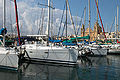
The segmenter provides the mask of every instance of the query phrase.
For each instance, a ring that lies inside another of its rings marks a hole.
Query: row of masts
[[[88,6],[89,12],[88,10],[89,20],[89,24],[88,22],[89,30],[89,35],[90,37],[90,32],[91,20],[91,15],[90,4],[90,0],[88,0]],[[97,19],[97,22],[96,20],[97,26],[96,24],[97,28],[96,30],[98,30],[98,28],[98,13],[100,18],[99,8],[98,10],[98,0],[97,1],[97,3],[96,1],[96,0],[95,1],[97,4],[96,7],[97,5],[97,17],[96,15]],[[102,20],[100,19],[102,27],[103,27]],[[103,29],[103,32],[106,39],[106,37],[104,31],[104,27]],[[98,36],[98,31],[97,32],[96,36]],[[89,40],[89,45],[90,43],[90,38]],[[97,41],[97,38],[96,39]]]
[[[76,34],[77,33],[73,23],[74,24],[71,15],[69,7],[68,0],[66,0],[66,20],[65,23],[66,23],[66,37],[67,37],[67,6],[69,10],[70,18],[71,19],[71,22],[73,26],[73,29],[74,29],[75,34],[77,38],[77,34]],[[47,25],[47,30],[48,31],[47,34],[49,36],[49,28],[50,28],[50,0],[48,0],[48,25]],[[89,20],[88,27],[89,27],[89,36],[90,36],[90,26],[91,26],[91,10],[90,10],[90,0],[88,0],[88,9],[89,11],[88,12],[89,19],[88,20]],[[96,23],[97,23],[97,27],[96,28],[97,28],[97,30],[98,30],[98,13],[100,18],[101,18],[100,13],[98,9],[98,0],[97,0],[97,3],[96,0],[95,1],[96,2],[96,6],[97,6],[97,16],[96,17],[97,17]],[[118,6],[117,6],[117,25],[115,24],[117,26],[117,28],[115,29],[116,31],[115,31],[116,32],[116,36],[118,38]],[[100,19],[103,30],[103,32],[106,39],[105,32],[103,26],[102,20]],[[86,16],[86,12],[85,12],[86,11],[86,8],[84,9],[84,25],[85,25],[85,16]],[[98,36],[98,31],[97,32],[96,36]],[[89,39],[89,43],[90,43],[90,39]],[[48,40],[48,43],[49,43],[49,40]],[[97,40],[97,38],[96,39]],[[77,41],[77,39],[76,40]],[[117,29],[117,30],[116,29]]]
[[[48,19],[47,30],[45,31],[48,31],[47,34],[49,36],[50,20],[50,0],[48,0]],[[6,14],[5,9],[5,5],[6,1],[5,3],[6,0],[3,0],[3,28],[5,28],[5,22],[6,24],[5,16],[6,18],[5,12]],[[115,26],[116,38],[118,38],[118,15],[119,15],[118,11],[119,9],[117,5],[117,25],[116,22],[116,16],[115,19]],[[89,12],[88,10],[89,20],[89,25],[88,23],[89,29],[89,37],[90,35],[90,27],[91,19],[90,15],[91,17],[90,12],[91,14],[90,7],[90,0],[88,0],[88,6]],[[68,2],[68,0],[66,0],[66,38],[67,36],[67,5],[69,5]],[[84,13],[84,26],[85,24],[85,19],[86,13],[85,11]],[[5,36],[3,36],[3,42],[5,45]],[[98,10],[97,12],[97,24],[98,22]],[[74,24],[71,17],[71,21],[73,25],[74,28],[74,26]],[[20,35],[18,31],[18,36],[20,39],[19,35]],[[18,15],[16,13],[16,19]],[[75,29],[74,29],[75,35],[76,35]],[[97,1],[97,7],[98,5],[98,0]],[[48,43],[49,45],[49,40],[47,41]],[[14,0],[15,2],[17,1],[15,0]],[[17,18],[16,21],[18,20]],[[17,25],[19,28],[18,24]],[[98,29],[98,24],[97,27]],[[90,43],[90,38],[89,41]],[[17,9],[16,7],[15,9]],[[86,7],[85,10],[86,11]],[[15,3],[15,5],[16,5],[16,4]],[[69,9],[69,6],[68,7]],[[71,15],[70,14],[70,16],[71,16]],[[19,32],[19,29],[18,30]],[[116,31],[116,29],[117,29],[117,30]],[[50,38],[48,38],[48,39],[49,39]],[[20,42],[19,43],[20,45]]]
[[[119,7],[117,6],[117,24],[116,24],[116,16],[115,16],[115,34],[116,34],[116,39],[119,38],[119,34],[118,34],[118,27],[119,25],[118,24],[119,24],[119,20],[118,19],[120,18],[118,16],[119,16]],[[89,15],[89,23],[88,23],[88,26],[89,26],[89,36],[90,36],[90,23],[91,23],[91,15],[90,14],[91,14],[91,11],[90,11],[90,0],[88,0],[88,9],[89,9],[88,14]],[[97,3],[97,16],[96,17],[97,17],[97,21],[96,22],[97,23],[97,30],[98,30],[98,13],[100,17],[99,10],[98,10],[98,0],[97,1],[96,3]],[[103,33],[106,33],[104,32],[104,28],[103,28]],[[97,31],[97,36],[98,36],[98,31]],[[89,39],[89,43],[90,43],[90,39]],[[101,23],[103,25],[102,22]],[[85,20],[85,18],[84,19]],[[96,0],[95,0],[96,1]],[[84,16],[85,16],[85,15]],[[85,21],[84,22],[85,22]],[[84,23],[85,24],[85,23]],[[97,39],[97,38],[96,38]]]
[[[74,32],[76,36],[76,41],[78,41],[77,38],[77,34],[74,24],[73,19],[71,14],[69,5],[68,0],[66,0],[66,22],[65,20],[66,26],[66,41],[67,39],[67,10],[69,10],[70,18],[71,22],[73,26]],[[47,26],[46,33],[48,36],[47,44],[49,47],[49,39],[50,33],[49,35],[50,30],[49,32],[50,28],[50,9],[51,5],[50,4],[50,0],[48,0],[48,22]]]

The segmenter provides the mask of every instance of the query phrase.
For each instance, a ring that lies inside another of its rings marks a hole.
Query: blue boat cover
[[[89,44],[89,43],[89,42],[85,40],[80,42],[79,43]],[[95,43],[97,41],[93,41],[91,42],[90,43],[90,44]]]
[[[72,46],[78,45],[75,43],[69,42],[69,40],[64,40],[66,41],[62,42],[63,45]]]
[[[52,40],[49,36],[49,41],[53,43],[58,43],[62,41],[63,40]]]

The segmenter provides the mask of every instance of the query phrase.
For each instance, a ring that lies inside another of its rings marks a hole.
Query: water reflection
[[[78,65],[73,67],[60,66],[56,65],[40,64],[31,64],[25,63],[22,65],[20,70],[18,71],[20,72],[16,72],[6,71],[0,70],[0,80],[120,80],[120,56],[119,56],[107,55],[109,56],[101,57],[83,57],[78,60]]]
[[[107,55],[109,56],[101,57],[87,57],[88,59],[88,61],[85,61],[83,64],[83,61],[79,60],[78,63],[79,63],[79,67],[77,71],[79,72],[78,75],[79,77],[79,75],[83,76],[79,78],[81,78],[81,80],[87,80],[85,79],[90,80],[120,80],[120,67],[119,69],[120,63],[120,56],[116,55],[118,56],[111,55]],[[91,65],[88,65],[89,64]]]
[[[33,64],[29,64],[29,67],[28,65],[26,69],[25,66],[28,64],[24,64],[24,68],[22,72],[23,72],[22,78],[20,79],[25,80],[78,80],[77,73],[76,74],[77,70],[76,72],[77,69],[73,67],[58,66],[48,65]]]
[[[0,69],[0,80],[18,80],[19,77],[17,72],[4,70]]]

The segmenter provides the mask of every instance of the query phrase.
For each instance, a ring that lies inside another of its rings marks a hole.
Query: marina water
[[[0,80],[120,80],[120,55],[106,55],[108,56],[100,57],[85,57],[79,58],[78,63],[79,64],[73,67],[64,66],[60,65],[42,64],[38,63],[40,64],[31,64],[25,63],[21,66],[21,70],[17,72],[13,71],[4,70],[0,69]]]

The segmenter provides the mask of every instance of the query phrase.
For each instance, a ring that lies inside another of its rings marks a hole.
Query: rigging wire
[[[40,19],[39,24],[37,25],[39,27],[38,29],[38,33],[37,34],[39,34],[40,32],[41,17],[43,16],[43,8],[42,7],[41,14],[40,14],[39,19]],[[38,21],[37,22],[38,22]],[[38,25],[39,25],[39,26]]]
[[[111,33],[112,28],[114,23],[115,18],[114,18],[112,23],[110,29],[109,33]]]
[[[62,22],[64,16],[65,8],[65,4],[64,6],[63,13],[61,19],[60,25],[57,38],[58,39],[60,33]]]
[[[64,27],[63,28],[61,37],[62,37],[64,33],[65,27],[66,26],[64,22]]]
[[[78,35],[80,28],[80,27],[82,23],[82,21],[84,14],[85,11],[83,10],[82,16],[80,22],[79,27],[77,31],[77,35]],[[85,9],[85,8],[84,7],[84,9]]]

